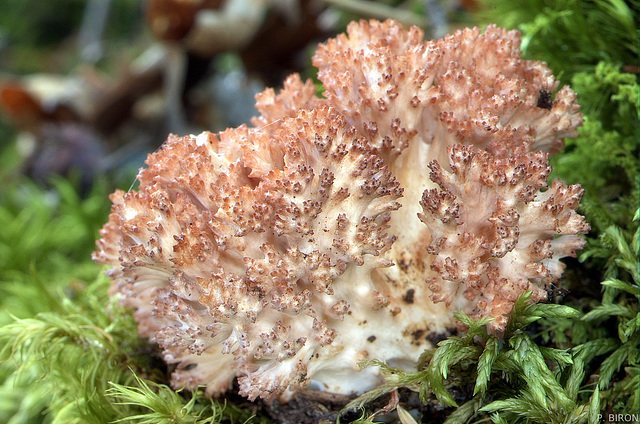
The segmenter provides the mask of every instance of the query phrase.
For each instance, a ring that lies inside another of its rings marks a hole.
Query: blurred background
[[[377,1],[343,0],[62,0],[44,2],[36,0],[2,0],[0,24],[0,147],[3,151],[3,179],[10,173],[26,175],[39,182],[46,182],[53,175],[75,175],[81,191],[87,190],[95,179],[106,174],[120,183],[129,178],[145,157],[165,140],[168,133],[196,134],[204,130],[218,131],[245,123],[255,114],[254,95],[268,86],[278,88],[289,73],[298,72],[305,77],[314,77],[309,60],[318,42],[344,30],[350,20],[362,18],[394,18],[408,25],[418,25],[425,29],[428,37],[441,37],[453,28],[473,23],[470,13],[478,8],[473,0],[397,0]]]

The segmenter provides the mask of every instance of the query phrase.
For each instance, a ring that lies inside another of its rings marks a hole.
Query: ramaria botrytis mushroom
[[[206,385],[209,394],[223,393],[237,376],[242,394],[251,399],[290,396],[296,389],[307,385],[336,393],[364,392],[380,382],[375,366],[360,371],[357,363],[371,357],[402,367],[411,367],[435,337],[457,326],[452,313],[462,311],[476,317],[492,317],[491,331],[501,333],[517,295],[531,290],[535,301],[545,300],[547,288],[563,274],[562,257],[575,255],[589,226],[575,211],[583,189],[556,182],[547,187],[549,153],[557,153],[582,121],[575,95],[567,86],[558,91],[549,107],[539,107],[539,90],[555,91],[558,85],[544,63],[520,59],[519,34],[494,27],[461,30],[441,40],[424,42],[419,28],[404,29],[394,21],[350,24],[347,33],[320,45],[313,60],[325,89],[323,98],[316,98],[314,85],[291,75],[278,96],[270,89],[257,96],[258,116],[252,129],[245,126],[215,134],[170,138],[161,150],[149,156],[146,169],[139,171],[140,190],[113,193],[113,212],[104,228],[94,260],[109,265],[113,293],[134,309],[141,336],[159,344],[166,362],[177,365],[172,377],[174,387]]]

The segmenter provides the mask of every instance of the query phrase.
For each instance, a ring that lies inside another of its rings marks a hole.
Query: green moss
[[[639,167],[638,158],[640,142],[638,85],[637,76],[623,72],[618,66],[601,61],[592,72],[582,72],[574,75],[572,87],[578,94],[585,118],[585,122],[578,138],[567,140],[566,151],[553,159],[554,175],[572,183],[580,183],[585,189],[585,194],[580,206],[596,232],[600,233],[612,225],[626,227],[631,225],[633,214],[638,207],[639,182],[638,177]]]
[[[554,71],[565,83],[569,83],[575,72],[590,71],[600,62],[605,62],[620,66],[636,66],[638,61],[639,19],[639,2],[635,0],[545,0],[508,1],[502,0],[481,0],[482,8],[478,18],[484,23],[493,23],[506,28],[519,29],[523,35],[522,51],[526,58],[546,61]]]
[[[26,180],[5,181],[0,192],[0,289],[0,323],[8,322],[8,313],[18,317],[30,317],[39,312],[55,310],[57,306],[52,297],[56,291],[64,289],[73,292],[80,290],[87,282],[96,278],[96,266],[90,261],[90,253],[93,249],[98,229],[106,219],[109,207],[105,184],[96,184],[92,192],[85,198],[79,197],[72,183],[62,180],[54,181],[55,190],[45,190]]]

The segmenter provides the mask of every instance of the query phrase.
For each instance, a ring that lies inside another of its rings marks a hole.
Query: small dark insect
[[[560,287],[559,287],[554,284],[551,285],[551,286],[547,288],[547,300],[554,302],[557,301],[561,301],[569,292],[570,291],[564,288]]]
[[[552,107],[553,101],[551,93],[548,90],[544,89],[540,89],[539,92],[539,97],[538,97],[536,106],[540,108],[546,109],[550,110]]]

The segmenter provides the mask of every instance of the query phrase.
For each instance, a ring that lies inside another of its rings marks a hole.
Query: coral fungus
[[[490,329],[499,335],[504,329],[516,297],[528,290],[536,302],[546,299],[546,289],[563,275],[562,257],[574,255],[584,242],[578,235],[589,230],[583,218],[575,212],[583,189],[556,182],[547,187],[549,153],[557,153],[582,121],[575,95],[567,86],[561,89],[544,63],[520,59],[519,34],[494,27],[461,30],[438,41],[423,41],[419,28],[404,29],[394,21],[351,23],[346,34],[320,45],[313,60],[325,89],[323,98],[316,97],[313,84],[291,75],[278,95],[270,89],[257,96],[258,115],[250,127],[184,137],[171,136],[162,149],[148,157],[147,168],[139,171],[140,190],[112,194],[113,209],[93,259],[109,266],[113,294],[120,295],[123,303],[134,308],[140,335],[160,345],[166,362],[177,365],[171,379],[175,387],[206,385],[210,394],[223,393],[237,376],[241,393],[251,399],[289,396],[305,385],[337,393],[364,392],[380,382],[375,366],[360,371],[357,363],[371,357],[405,368],[414,367],[419,355],[441,335],[456,327],[453,312],[493,318]],[[556,94],[540,107],[540,90]]]

